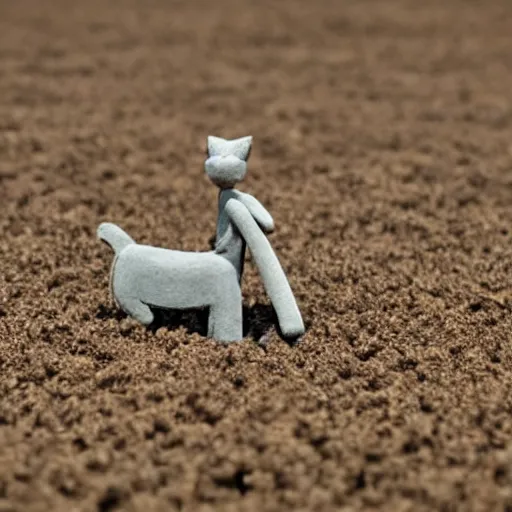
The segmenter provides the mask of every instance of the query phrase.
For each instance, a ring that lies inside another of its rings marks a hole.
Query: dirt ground
[[[503,1],[437,0],[287,0],[149,1],[0,0],[0,512],[221,511],[512,511],[512,2]],[[111,304],[107,285],[112,253],[94,237],[97,224],[105,219],[118,223],[140,242],[183,250],[208,250],[216,219],[216,190],[204,174],[205,141],[209,133],[224,137],[255,136],[248,174],[241,188],[254,194],[273,214],[277,230],[269,237],[289,277],[309,330],[299,344],[289,344],[275,332],[273,312],[253,265],[249,261],[243,283],[247,339],[225,348],[203,337],[201,318],[175,315],[149,331],[125,317]]]

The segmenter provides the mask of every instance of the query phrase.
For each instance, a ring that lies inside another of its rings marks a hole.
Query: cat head
[[[237,183],[244,179],[247,169],[247,163],[250,153],[252,141],[252,137],[248,136],[231,140],[227,140],[219,137],[209,136],[207,143],[207,159],[205,162],[205,172],[213,183],[222,189],[232,188]]]

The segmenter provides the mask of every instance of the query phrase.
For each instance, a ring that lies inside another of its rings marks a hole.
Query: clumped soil
[[[512,5],[508,0],[470,1],[217,0],[135,1],[20,0],[0,3],[0,504],[1,512],[62,511],[353,511],[512,510],[512,34]],[[216,190],[203,173],[205,140],[208,133],[229,138],[252,134],[255,139],[247,177],[240,188],[251,192],[271,210],[277,226],[270,239],[288,275],[309,330],[296,345],[278,337],[270,304],[250,260],[243,283],[247,338],[242,342],[224,347],[202,336],[202,316],[162,316],[155,329],[146,329],[117,312],[107,291],[112,252],[94,238],[97,224],[107,219],[118,223],[140,242],[182,250],[208,250],[216,215]]]

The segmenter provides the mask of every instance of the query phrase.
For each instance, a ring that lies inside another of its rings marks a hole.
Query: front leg
[[[222,342],[226,342],[240,341],[243,337],[243,319],[242,296],[240,287],[235,269],[228,263],[229,267],[223,272],[218,272],[217,285],[216,287],[217,291],[214,301],[210,306],[208,324],[208,336]]]

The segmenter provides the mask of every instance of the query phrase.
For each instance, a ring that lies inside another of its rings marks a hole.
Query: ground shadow
[[[127,317],[126,313],[120,309],[110,305],[100,304],[97,309],[95,315],[96,318],[101,320],[108,319],[114,319],[120,321]]]
[[[170,310],[166,309],[152,308],[155,318],[153,322],[148,328],[154,332],[163,326],[169,330],[175,330],[183,327],[189,333],[197,333],[206,338],[207,334],[208,316],[209,312],[207,308],[203,309],[185,310]]]
[[[243,309],[243,333],[244,337],[249,337],[257,341],[261,340],[274,326],[277,326],[277,318],[274,309],[271,305],[261,304],[256,304],[250,307],[244,306]]]
[[[184,328],[190,333],[197,333],[203,336],[207,337],[207,331],[209,310],[207,308],[196,310],[174,310],[152,309],[155,315],[155,319],[149,328],[154,331],[161,327],[173,330],[180,328]],[[243,336],[251,338],[257,341],[264,337],[272,328],[276,323],[276,318],[274,310],[270,305],[257,304],[251,307],[243,306]]]
[[[209,310],[207,308],[190,310],[173,310],[152,308],[155,318],[153,322],[148,328],[152,333],[163,327],[173,331],[183,327],[190,334],[195,333],[207,337],[207,331]],[[285,337],[280,330],[275,311],[271,305],[258,303],[250,307],[243,306],[243,336],[254,340],[261,345],[265,345],[267,336],[274,327],[278,335],[286,342],[291,345],[295,345],[298,340]],[[128,317],[123,311],[115,307],[109,307],[101,304],[96,313],[96,317],[102,319],[112,318],[119,321]]]

